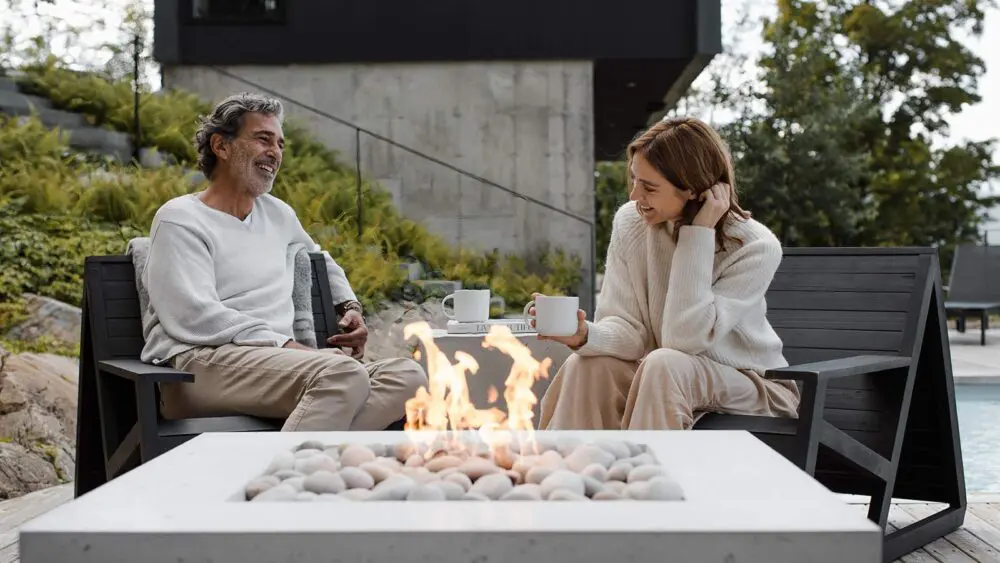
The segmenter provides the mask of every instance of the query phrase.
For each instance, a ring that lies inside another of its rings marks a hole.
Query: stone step
[[[132,159],[132,143],[129,135],[107,129],[91,127],[68,130],[69,136],[68,142],[69,146],[77,150],[94,154],[110,156],[126,163]]]
[[[27,95],[17,91],[12,91],[0,89],[0,104],[5,105],[15,105],[17,106],[30,105],[40,109],[52,109],[52,102],[44,97],[31,95]]]
[[[38,100],[46,101],[33,96],[26,96],[16,92],[0,91],[0,112],[7,115],[24,117],[37,114],[42,123],[47,127],[56,127],[66,129],[85,127],[89,124],[83,115],[44,107],[38,104]]]
[[[17,92],[18,88],[16,82],[10,78],[6,77],[0,76],[0,91],[10,91]]]

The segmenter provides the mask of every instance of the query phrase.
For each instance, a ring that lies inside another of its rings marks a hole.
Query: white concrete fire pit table
[[[575,437],[587,444],[603,440],[627,440],[651,453],[682,489],[684,500],[648,500],[430,501],[248,502],[244,493],[247,483],[263,473],[283,450],[291,451],[310,439],[326,444],[392,444],[409,439],[406,433],[278,433],[204,434],[117,479],[26,524],[20,531],[20,556],[22,563],[83,563],[209,561],[217,563],[293,562],[527,562],[566,563],[632,561],[636,562],[735,563],[873,563],[881,561],[881,532],[875,525],[757,439],[744,432],[594,432],[538,433],[540,439]]]

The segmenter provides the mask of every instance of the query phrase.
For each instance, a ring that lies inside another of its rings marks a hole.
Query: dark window
[[[190,0],[191,9],[188,13],[192,22],[213,23],[284,23],[287,0]]]

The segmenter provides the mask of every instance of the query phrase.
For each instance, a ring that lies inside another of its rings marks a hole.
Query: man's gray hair
[[[206,178],[210,179],[217,164],[218,159],[211,146],[211,139],[214,134],[219,134],[228,141],[235,138],[243,124],[243,116],[247,113],[259,113],[276,117],[280,124],[283,120],[283,105],[278,99],[250,92],[242,92],[229,96],[218,104],[209,115],[202,118],[195,136],[195,144],[198,155],[198,166]]]

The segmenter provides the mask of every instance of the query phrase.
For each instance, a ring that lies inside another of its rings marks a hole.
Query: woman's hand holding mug
[[[577,349],[587,342],[588,326],[585,320],[585,312],[579,308],[579,301],[577,297],[544,296],[538,293],[532,293],[532,301],[525,306],[524,315],[530,326],[537,331],[539,340],[550,340],[559,342],[573,349]]]

